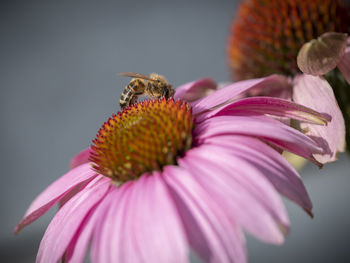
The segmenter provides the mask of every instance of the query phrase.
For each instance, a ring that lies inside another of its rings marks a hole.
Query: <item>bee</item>
[[[121,110],[136,103],[139,96],[147,95],[152,98],[160,98],[164,96],[167,100],[174,95],[175,91],[172,86],[169,84],[164,76],[154,73],[150,74],[150,76],[146,76],[142,74],[130,72],[126,72],[124,73],[120,73],[121,76],[131,77],[133,78],[125,88],[120,98],[120,104]]]

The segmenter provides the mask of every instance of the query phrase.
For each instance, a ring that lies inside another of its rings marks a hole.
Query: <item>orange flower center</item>
[[[192,140],[193,120],[190,107],[187,102],[161,99],[162,100],[144,101],[127,108],[108,119],[98,132],[97,137],[93,140],[92,153],[89,160],[93,162],[93,168],[99,173],[113,179],[118,182],[125,182],[129,180],[136,179],[144,173],[156,170],[161,170],[163,166],[168,165],[176,164],[176,159],[191,147]]]

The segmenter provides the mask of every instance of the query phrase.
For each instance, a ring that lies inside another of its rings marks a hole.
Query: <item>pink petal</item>
[[[116,195],[115,201],[111,205],[110,209],[105,218],[104,226],[102,230],[101,243],[105,245],[101,250],[100,254],[108,254],[104,259],[102,255],[98,261],[103,262],[189,262],[189,251],[185,235],[182,224],[174,203],[164,183],[161,179],[159,173],[155,172],[152,176],[145,174],[136,181],[132,182],[124,192]]]
[[[135,193],[135,206],[134,206],[136,217],[130,217],[130,226],[134,234],[136,243],[145,260],[142,262],[189,262],[189,246],[187,242],[185,231],[183,227],[181,218],[176,208],[175,203],[170,193],[168,188],[162,178],[160,173],[154,171],[151,176],[144,176],[138,183]],[[130,211],[134,209],[129,208]]]
[[[246,262],[246,253],[244,245],[244,239],[240,227],[233,221],[229,219],[220,204],[204,189],[201,186],[192,175],[185,170],[175,166],[167,166],[164,170],[163,177],[172,191],[172,195],[176,201],[177,206],[183,220],[188,237],[192,247],[205,262]]]
[[[188,83],[177,88],[174,97],[176,100],[179,99],[185,100],[189,102],[191,102],[206,96],[215,91],[217,86],[214,80],[213,80],[209,78],[204,78],[199,80]]]
[[[257,113],[275,115],[273,116],[287,117],[299,120],[306,122],[325,125],[330,118],[302,105],[294,103],[290,101],[282,99],[270,97],[261,97],[252,97],[238,100],[222,108],[217,109],[201,115],[196,118],[196,121],[200,121],[204,119],[216,115],[218,112],[221,115],[226,115],[225,112],[243,111],[245,110]]]
[[[293,99],[296,102],[311,108],[319,112],[330,115],[332,119],[327,126],[321,126],[305,123],[301,123],[301,128],[306,131],[306,134],[315,140],[318,145],[324,150],[324,154],[315,154],[314,156],[317,161],[324,163],[334,161],[337,159],[337,152],[343,152],[345,148],[345,128],[343,116],[339,108],[332,89],[331,87],[325,79],[321,77],[315,77],[310,75],[302,74],[294,78]]]
[[[200,144],[202,140],[214,136],[229,134],[236,134],[260,137],[288,151],[289,151],[313,161],[312,153],[321,153],[322,149],[318,147],[314,141],[305,135],[298,131],[271,118],[264,116],[219,116],[209,119],[208,119],[197,125],[194,131],[196,143]]]
[[[110,179],[99,176],[94,179],[80,192],[76,195],[64,206],[59,210],[49,225],[40,244],[36,262],[57,262],[63,255],[68,245],[89,211],[104,197],[110,185]]]
[[[268,87],[257,87],[249,90],[245,96],[242,96],[242,98],[258,96],[260,96],[275,97],[288,100],[291,100],[291,96],[292,86],[288,78],[284,77],[285,78],[284,83],[285,81],[284,85],[279,85]]]
[[[111,209],[116,207],[115,203],[117,203],[120,209],[122,209],[123,203],[121,202],[121,198],[126,191],[133,182],[128,182],[118,187],[111,187],[110,191],[102,201],[100,205],[101,209],[99,212],[100,215],[94,227],[93,236],[91,247],[91,262],[112,262],[110,256],[111,250],[116,249],[112,245],[111,240],[108,239],[111,231],[116,231],[116,228],[120,228],[120,223],[117,218],[113,221],[107,220],[107,216]]]
[[[16,227],[14,232],[17,233],[25,226],[33,222],[34,221],[46,212],[56,203],[74,188],[83,185],[93,178],[96,174],[96,172],[92,170],[89,164],[85,164],[71,170],[67,173],[54,182],[41,193],[32,203],[24,216],[24,217]]]
[[[72,169],[82,164],[89,162],[89,160],[88,159],[92,150],[89,148],[83,150],[71,159],[70,169]],[[60,199],[59,203],[59,207],[61,207],[77,193],[82,190],[85,185],[78,185],[75,187],[64,196]]]
[[[72,169],[82,164],[89,162],[89,160],[88,159],[92,150],[89,148],[83,150],[74,157],[72,159],[70,164],[70,168]]]
[[[350,46],[348,46],[345,51],[345,53],[339,64],[337,65],[339,69],[342,73],[345,78],[350,85]],[[348,42],[350,42],[349,39],[348,37]]]
[[[231,155],[234,155],[244,159],[256,167],[274,186],[279,192],[302,207],[306,212],[312,216],[312,204],[304,185],[299,175],[286,159],[269,146],[258,139],[251,137],[236,135],[235,136],[224,135],[208,138],[205,142],[205,144],[210,143],[208,144],[219,145],[225,148],[231,152]]]
[[[59,200],[58,205],[60,209],[66,202],[67,202],[75,195],[81,191],[89,182],[90,181],[88,181],[83,184],[79,184],[77,185],[73,188]]]
[[[204,145],[188,152],[185,158],[179,160],[179,164],[184,167],[189,171],[208,193],[214,199],[219,203],[230,218],[244,227],[247,231],[266,242],[277,244],[281,244],[284,239],[279,227],[282,227],[287,233],[289,225],[289,221],[282,201],[275,189],[260,170],[256,169],[251,163],[240,157],[235,155],[219,146],[209,145]]]
[[[123,227],[122,223],[125,222],[124,217],[124,212],[128,198],[130,186],[132,186],[133,182],[127,182],[120,187],[112,188],[112,191],[106,196],[105,201],[108,206],[105,211],[105,215],[95,227],[93,241],[91,246],[92,250],[91,254],[93,262],[122,262],[124,261],[115,260],[115,258],[121,257],[123,240],[122,240],[122,231]]]
[[[100,202],[95,210],[91,211],[84,221],[82,223],[68,247],[66,252],[64,261],[62,262],[73,263],[80,262],[84,262],[88,248],[93,232],[96,227],[96,225],[102,221],[103,222],[107,209],[109,208],[110,202],[106,201],[108,196],[108,192],[105,197]],[[110,192],[115,187],[109,189]]]
[[[265,88],[280,87],[284,87],[289,85],[286,78],[284,76],[276,75],[272,75],[265,78],[246,80],[234,83],[230,85],[226,86],[207,96],[191,104],[194,106],[192,110],[194,115],[196,115],[200,113],[211,109],[215,107],[223,106],[225,104],[230,102],[234,98],[240,94],[254,88],[264,89]]]

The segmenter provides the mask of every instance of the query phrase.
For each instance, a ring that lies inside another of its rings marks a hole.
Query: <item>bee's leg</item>
[[[147,84],[145,92],[148,96],[152,97],[156,97],[154,93],[155,93],[155,86],[150,82],[145,83]]]
[[[138,96],[136,95],[134,95],[130,100],[130,101],[129,105],[133,105],[137,103]]]
[[[165,93],[166,92],[165,89],[156,83],[156,84],[152,82],[148,82],[147,84],[147,88],[146,92],[151,98],[155,98],[159,99],[163,97],[164,96],[166,96]]]
[[[133,105],[137,103],[138,96],[144,94],[146,87],[147,84],[145,80],[136,78],[134,80],[133,78],[129,84],[130,88],[132,91],[133,95],[130,97],[129,106]]]
[[[176,91],[172,88],[173,87],[169,85],[166,89],[165,88],[162,96],[166,97],[164,98],[167,99],[168,99],[174,96],[175,92]]]

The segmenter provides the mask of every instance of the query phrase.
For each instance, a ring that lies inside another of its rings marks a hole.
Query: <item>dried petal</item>
[[[327,32],[322,35],[316,39],[311,40],[311,41],[304,44],[300,50],[297,57],[297,63],[300,70],[306,74],[310,74],[315,76],[324,74],[335,68],[343,56],[345,51],[347,39],[347,34],[341,33],[331,32]]]

